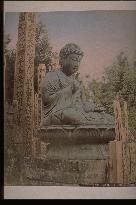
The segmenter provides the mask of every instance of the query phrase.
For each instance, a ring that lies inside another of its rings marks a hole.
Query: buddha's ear
[[[60,66],[63,67],[64,61],[64,59],[60,58],[59,61]]]
[[[59,63],[61,67],[63,66],[63,62],[62,58],[59,58]]]

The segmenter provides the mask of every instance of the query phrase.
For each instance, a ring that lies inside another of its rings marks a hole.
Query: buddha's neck
[[[66,69],[61,68],[60,69],[67,77],[71,77],[73,75],[69,75],[65,70]]]

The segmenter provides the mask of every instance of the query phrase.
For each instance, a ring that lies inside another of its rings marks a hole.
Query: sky
[[[111,65],[116,56],[121,52],[119,51],[125,51],[131,62],[136,51],[136,11],[101,11],[94,11],[69,11],[37,13],[37,22],[40,21],[46,25],[48,31],[50,42],[53,48],[53,50],[59,53],[60,49],[66,44],[72,42],[78,44],[83,51],[84,55],[80,67],[80,72],[83,77],[89,74],[91,79],[97,79],[101,78],[105,67]],[[10,34],[12,41],[10,45],[11,48],[15,48],[17,39],[17,31],[18,27],[19,13],[12,12],[10,13],[6,13],[4,31],[5,34]]]

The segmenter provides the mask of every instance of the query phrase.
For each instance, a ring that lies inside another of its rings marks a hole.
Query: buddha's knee
[[[82,118],[82,114],[79,112],[73,109],[69,108],[69,109],[63,111],[62,116],[62,120],[65,124],[69,124],[70,122],[70,124],[75,123],[79,123],[80,122]]]

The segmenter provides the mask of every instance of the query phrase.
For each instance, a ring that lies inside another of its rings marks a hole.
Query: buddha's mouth
[[[79,68],[74,68],[73,70],[73,74],[76,73],[77,73],[78,69]]]

